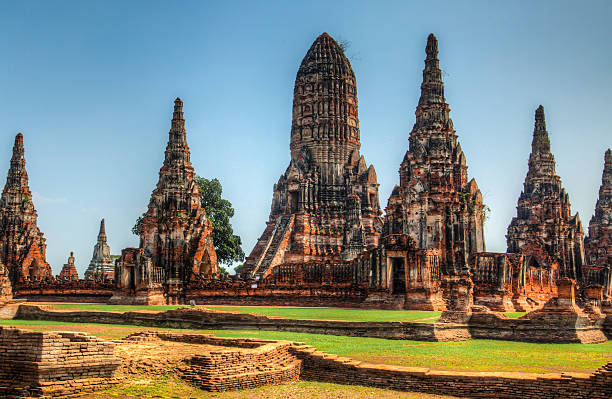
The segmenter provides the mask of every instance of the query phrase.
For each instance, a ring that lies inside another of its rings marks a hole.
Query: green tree
[[[244,266],[244,263],[240,263],[242,264],[238,264],[235,268],[234,266],[234,273],[237,275],[239,275]]]
[[[211,222],[214,228],[213,235],[213,245],[217,254],[218,263],[229,265],[235,262],[240,262],[244,261],[245,255],[241,247],[242,242],[239,236],[234,234],[230,219],[235,212],[230,201],[222,198],[222,186],[218,179],[215,178],[210,180],[196,175],[195,180],[201,194],[202,200],[202,206],[205,210],[208,218]],[[146,213],[143,213],[137,220],[131,231],[136,235],[140,235],[142,220]]]
[[[242,242],[239,236],[234,234],[230,219],[235,212],[230,201],[222,198],[222,186],[218,179],[214,178],[210,180],[196,175],[195,180],[199,188],[202,198],[202,205],[206,212],[214,228],[213,235],[213,242],[219,263],[230,265],[234,262],[239,262],[244,261],[245,255],[241,247]]]

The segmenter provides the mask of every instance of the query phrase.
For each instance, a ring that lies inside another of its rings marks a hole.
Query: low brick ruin
[[[116,384],[114,373],[121,361],[113,355],[114,344],[87,334],[66,332],[35,332],[0,326],[0,394],[4,397],[42,396],[49,397],[64,396],[97,390]]]
[[[214,348],[207,347],[203,350],[199,350],[195,346],[193,355],[184,358],[181,365],[177,366],[176,370],[181,377],[192,384],[206,391],[224,391],[254,388],[264,385],[284,383],[298,380],[301,370],[301,362],[289,351],[293,345],[291,342],[275,341],[265,341],[250,339],[237,339],[219,338],[211,335],[199,334],[183,334],[153,331],[145,331],[133,334],[123,339],[123,342],[152,342],[167,341],[200,345],[214,346]]]
[[[472,372],[438,371],[427,368],[408,367],[376,364],[354,360],[350,358],[327,354],[307,345],[296,345],[293,350],[297,357],[302,360],[302,379],[350,385],[369,386],[404,391],[465,397],[507,398],[552,399],[563,398],[608,399],[612,394],[612,362],[605,365],[592,374],[563,373],[545,374],[506,372]]]
[[[466,397],[529,398],[541,399],[565,397],[571,398],[608,399],[612,393],[612,363],[608,363],[593,373],[555,373],[541,374],[517,372],[479,372],[445,371],[370,363],[325,353],[303,343],[246,339],[221,338],[203,334],[182,334],[159,331],[145,331],[127,336],[122,342],[154,342],[167,341],[201,345],[212,345],[216,347],[186,357],[176,370],[180,377],[208,391],[223,391],[244,389],[302,379],[348,385],[370,386],[401,391],[419,392]]]
[[[4,397],[72,397],[78,394],[103,389],[121,382],[114,372],[123,364],[121,378],[128,378],[130,374],[162,375],[171,373],[206,391],[221,391],[238,390],[288,382],[302,379],[351,385],[370,386],[393,390],[474,397],[524,398],[609,398],[612,393],[612,362],[589,374],[582,373],[540,374],[513,372],[474,372],[444,371],[370,363],[324,353],[302,343],[236,338],[223,338],[205,334],[185,334],[161,331],[144,331],[132,334],[112,344],[83,333],[55,332],[34,332],[11,328],[0,328],[0,394]],[[166,349],[174,352],[170,362],[147,355],[146,343],[160,348],[165,343],[176,343],[184,346],[170,346]],[[124,355],[116,358],[113,354],[116,345]],[[118,313],[109,313],[110,317],[116,317]]]
[[[46,309],[40,306],[20,304],[14,319],[134,325],[169,328],[249,330],[286,331],[347,336],[362,336],[378,338],[430,341],[457,341],[475,338],[530,342],[555,343],[597,343],[612,339],[612,313],[596,315],[586,313],[577,307],[549,305],[542,310],[530,313],[518,319],[514,319],[469,305],[459,297],[469,298],[469,288],[466,280],[459,279],[453,283],[458,288],[457,304],[453,309],[443,313],[439,321],[423,323],[415,322],[388,322],[288,319],[261,315],[196,308],[180,308],[163,312],[141,312],[65,311]]]

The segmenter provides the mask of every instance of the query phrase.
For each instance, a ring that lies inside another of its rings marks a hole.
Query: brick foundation
[[[351,385],[369,386],[395,390],[467,397],[543,399],[570,398],[606,399],[612,396],[612,363],[607,364],[592,374],[544,374],[501,372],[466,372],[438,371],[427,369],[366,363],[348,358],[326,354],[306,345],[296,345],[293,350],[297,357],[302,360],[302,379]]]
[[[113,378],[115,369],[120,365],[120,360],[113,355],[115,345],[84,333],[56,332],[33,332],[14,328],[0,327],[0,397],[44,396],[49,397],[64,396],[101,389],[118,382]]]
[[[278,384],[298,380],[301,370],[301,361],[290,352],[291,342],[220,338],[209,335],[193,334],[181,334],[147,331],[129,336],[125,340],[145,341],[159,339],[167,341],[241,348],[240,350],[218,350],[199,353],[185,360],[183,365],[178,368],[179,375],[187,381],[207,391],[224,391],[254,388],[265,385]]]

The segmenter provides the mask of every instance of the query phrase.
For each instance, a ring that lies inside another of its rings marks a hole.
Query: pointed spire
[[[439,66],[438,53],[438,42],[436,38],[433,34],[430,34],[427,41],[426,52],[425,67],[423,71],[423,79],[421,87],[421,96],[419,101],[419,105],[427,105],[430,103],[445,103],[444,92],[444,86],[442,80],[442,74]]]
[[[535,112],[535,123],[533,135],[532,146],[532,153],[550,153],[550,143],[546,126],[545,118],[544,109],[542,105],[540,105]]]
[[[190,157],[189,150],[186,139],[185,121],[183,115],[183,101],[177,97],[174,102],[174,108],[171,126],[169,133],[169,140],[166,148],[164,165],[168,166],[172,163],[182,164],[189,161]]]
[[[607,149],[605,153],[604,160],[604,169],[602,175],[602,183],[600,189],[599,195],[600,199],[606,195],[606,192],[611,194],[612,190],[612,153],[611,149]]]
[[[12,157],[10,163],[10,168],[7,177],[7,186],[12,187],[16,186],[27,187],[28,183],[28,176],[25,167],[24,142],[22,133],[18,133],[15,138]]]
[[[429,33],[427,44],[426,48],[427,60],[437,59],[438,51],[438,43],[437,39],[433,33]]]
[[[444,92],[444,85],[442,79],[442,72],[439,66],[438,53],[438,41],[433,33],[428,36],[426,51],[425,67],[423,71],[423,78],[421,86],[421,94],[416,112],[417,120],[414,128],[428,127],[439,123],[443,128],[452,129],[452,124],[449,114],[450,109],[445,101]]]
[[[183,116],[183,101],[178,97],[177,97],[174,102],[174,109],[172,121],[172,128],[184,129],[185,127],[185,122]]]
[[[101,220],[100,227],[98,237],[98,242],[106,242],[107,239],[105,229],[105,222],[104,218],[102,219]]]

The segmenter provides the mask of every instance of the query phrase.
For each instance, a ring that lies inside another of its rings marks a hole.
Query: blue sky
[[[112,253],[118,254],[122,248],[138,245],[138,238],[129,232],[137,216],[145,209],[158,177],[169,128],[174,97],[183,98],[193,165],[200,176],[219,178],[237,213],[232,222],[248,254],[268,219],[273,185],[288,165],[293,83],[298,66],[314,39],[324,31],[351,44],[347,52],[357,76],[362,152],[377,170],[382,207],[398,179],[398,168],[405,153],[419,95],[427,34],[437,34],[447,100],[462,148],[466,154],[470,177],[475,177],[492,214],[485,227],[487,250],[504,252],[506,228],[514,212],[527,168],[535,108],[543,103],[558,173],[570,197],[573,212],[579,212],[585,229],[592,214],[600,184],[604,150],[612,145],[612,52],[610,48],[612,1],[531,1],[439,1],[433,2],[315,1],[301,2],[205,1],[26,1],[4,2],[0,10],[0,171],[7,172],[15,133],[24,132],[28,174],[41,229],[47,239],[47,257],[56,275],[72,250],[81,275],[90,260],[101,217],[105,219]]]

